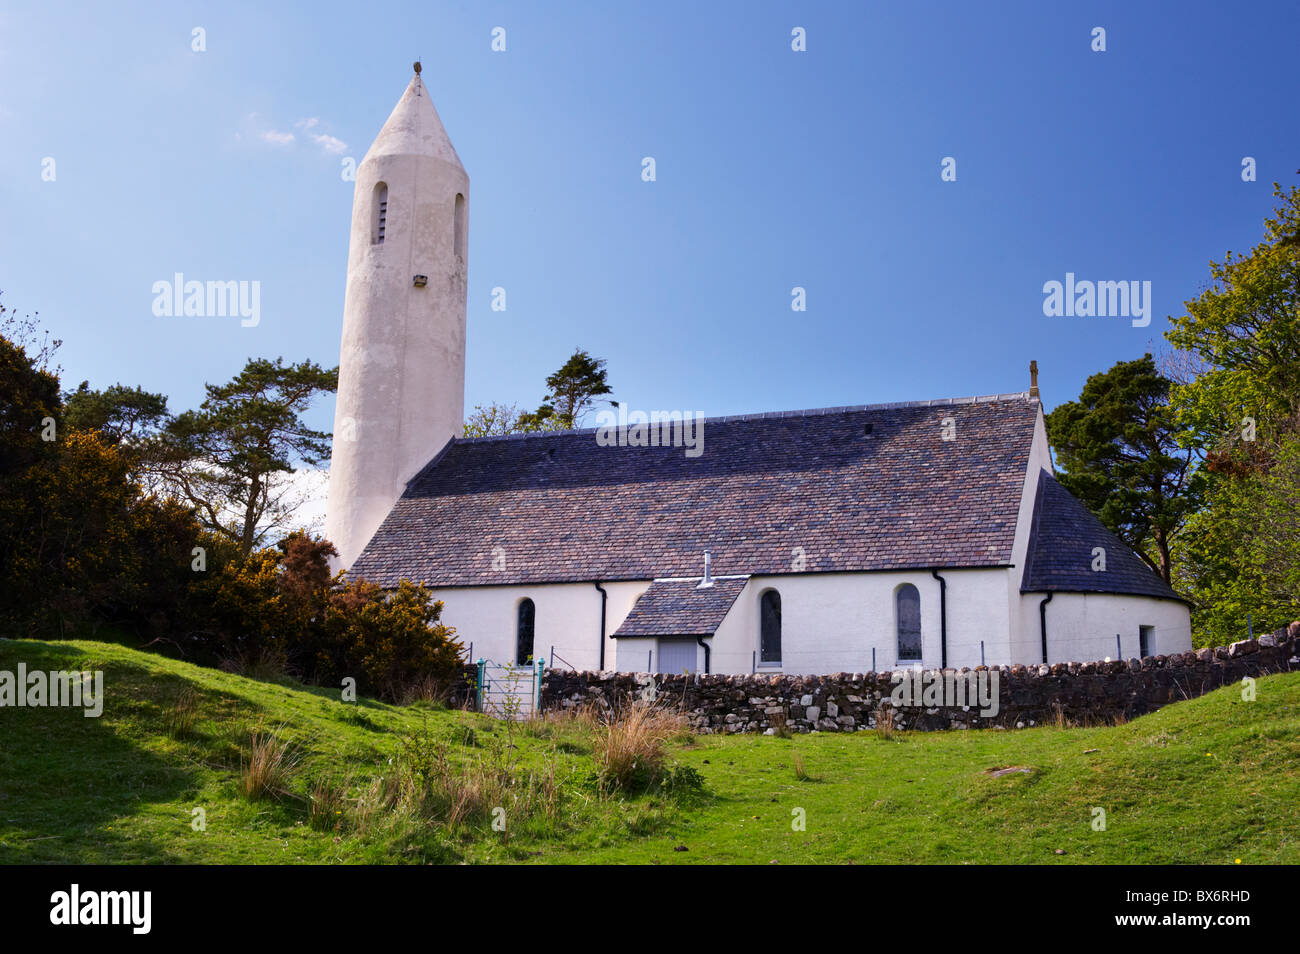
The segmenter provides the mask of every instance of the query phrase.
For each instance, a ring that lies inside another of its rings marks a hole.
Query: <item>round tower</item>
[[[339,566],[350,567],[404,490],[406,483],[454,437],[461,433],[464,410],[469,179],[420,78],[419,62],[413,78],[356,171],[325,536],[339,549]]]

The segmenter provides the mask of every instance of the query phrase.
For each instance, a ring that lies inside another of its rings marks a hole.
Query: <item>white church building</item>
[[[624,671],[804,674],[1129,658],[1190,650],[1189,608],[1166,583],[1055,480],[1035,375],[1027,392],[714,418],[702,421],[703,453],[688,456],[681,446],[607,446],[595,430],[463,439],[469,181],[419,75],[415,75],[356,172],[326,532],[350,574],[393,588],[404,578],[428,585],[444,603],[443,618],[477,657],[508,663],[543,656],[549,665]]]

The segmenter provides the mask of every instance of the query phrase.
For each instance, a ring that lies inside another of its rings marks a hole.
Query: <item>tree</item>
[[[1171,382],[1159,373],[1149,353],[1139,360],[1118,363],[1106,372],[1089,377],[1077,402],[1065,402],[1046,417],[1047,431],[1062,472],[1059,481],[1168,582],[1172,582],[1171,546],[1191,513],[1199,507],[1204,487],[1192,453],[1178,444],[1179,432],[1169,402]]]
[[[102,391],[91,390],[87,381],[83,381],[77,389],[64,394],[65,412],[69,425],[84,430],[100,430],[109,442],[115,444],[137,444],[158,433],[168,421],[167,398],[162,394],[147,392],[138,387],[128,387],[116,384]]]
[[[517,419],[516,432],[524,433],[565,431],[573,428],[573,421],[562,415],[557,413],[555,407],[548,403],[543,403],[536,411],[521,413]]]
[[[561,368],[546,378],[547,392],[543,403],[534,412],[520,412],[518,406],[495,403],[477,406],[465,422],[464,433],[466,437],[499,436],[517,433],[561,431],[577,427],[597,396],[613,393],[608,385],[604,359],[594,358],[579,348]]]
[[[502,436],[522,432],[519,422],[521,415],[517,405],[493,403],[486,406],[477,405],[465,422],[463,432],[465,437]]]
[[[284,477],[292,473],[296,461],[311,467],[330,457],[330,434],[307,427],[301,417],[316,396],[337,390],[337,369],[324,369],[310,361],[288,366],[277,360],[251,359],[240,374],[225,385],[205,385],[207,396],[197,411],[187,411],[171,420],[161,436],[165,452],[159,466],[169,491],[195,508],[205,527],[238,543],[242,553],[250,553],[276,527],[283,527],[298,505]]]
[[[1197,601],[1196,622],[1202,637],[1226,641],[1244,632],[1248,613],[1258,628],[1282,625],[1298,613],[1296,560],[1300,558],[1300,510],[1295,493],[1300,477],[1300,239],[1300,187],[1282,191],[1275,183],[1276,213],[1265,220],[1263,240],[1243,256],[1228,252],[1223,262],[1210,262],[1211,284],[1197,299],[1184,303],[1188,313],[1173,320],[1165,339],[1199,363],[1198,372],[1175,386],[1172,397],[1184,434],[1184,444],[1205,453],[1207,478],[1206,507],[1190,521],[1176,572],[1182,586]]]
[[[123,446],[110,439],[97,420],[92,427],[61,405],[57,371],[48,370],[52,347],[47,336],[32,354],[17,342],[0,335],[0,580],[0,620],[8,631],[30,636],[60,636],[106,623],[124,631],[147,632],[155,622],[172,618],[186,601],[184,595],[192,579],[189,560],[202,534],[189,509],[172,501],[142,496]],[[30,325],[18,333],[27,341],[34,340]]]
[[[1257,633],[1272,631],[1300,617],[1300,436],[1283,437],[1267,469],[1255,472],[1210,475],[1206,506],[1189,520],[1179,545],[1174,571],[1181,591],[1189,593],[1196,603],[1194,619],[1198,646],[1221,645],[1242,638],[1249,622]]]
[[[57,438],[62,426],[62,409],[59,398],[58,379],[54,374],[37,366],[20,344],[0,334],[0,494],[4,493],[4,483],[40,460],[54,454],[53,440],[46,440],[41,436]]]
[[[543,420],[553,415],[570,428],[579,426],[585,411],[589,409],[596,397],[612,393],[608,383],[604,360],[594,358],[584,350],[578,348],[564,365],[546,379],[547,391],[546,400],[537,413]],[[543,414],[547,409],[551,413]]]
[[[102,391],[91,390],[87,381],[83,381],[78,388],[63,395],[65,416],[69,426],[81,430],[97,430],[127,458],[134,476],[148,478],[156,476],[161,450],[158,437],[171,420],[165,395],[116,384]]]
[[[1195,355],[1207,366],[1195,379],[1176,388],[1173,397],[1182,424],[1188,431],[1187,442],[1207,449],[1211,469],[1223,468],[1226,458],[1236,457],[1237,464],[1256,469],[1268,459],[1267,445],[1300,428],[1300,244],[1294,240],[1300,232],[1300,186],[1284,191],[1275,184],[1274,193],[1279,200],[1275,215],[1265,221],[1265,239],[1243,257],[1229,252],[1222,263],[1210,262],[1212,284],[1199,298],[1185,303],[1187,314],[1175,319],[1165,338],[1177,348]]]
[[[58,365],[51,369],[50,364],[62,343],[62,339],[52,339],[48,330],[39,330],[36,318],[39,313],[25,315],[20,318],[17,313],[0,302],[0,335],[30,358],[30,366],[36,370],[51,374],[56,378],[62,373]]]

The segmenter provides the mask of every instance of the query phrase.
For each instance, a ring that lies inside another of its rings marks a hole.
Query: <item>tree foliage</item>
[[[1174,574],[1181,590],[1191,593],[1196,600],[1195,625],[1198,645],[1221,645],[1241,638],[1249,622],[1256,634],[1273,630],[1300,618],[1300,437],[1284,437],[1267,468],[1240,475],[1215,475],[1207,494],[1207,506],[1190,519],[1180,545]]]
[[[1140,359],[1118,363],[1109,370],[1089,377],[1077,401],[1063,403],[1046,417],[1047,432],[1056,456],[1060,482],[1168,582],[1172,579],[1171,547],[1189,515],[1199,507],[1204,486],[1192,453],[1179,445],[1174,415],[1168,404],[1171,382],[1159,373],[1150,354]]]
[[[545,401],[538,413],[549,408],[552,414],[570,428],[579,426],[585,413],[592,405],[596,397],[612,393],[607,380],[606,361],[592,357],[586,350],[576,349],[574,354],[555,372],[546,379],[547,393]]]
[[[594,358],[583,349],[577,349],[561,368],[546,378],[546,396],[535,412],[521,412],[517,405],[492,403],[486,406],[478,405],[465,422],[464,433],[466,437],[501,436],[516,433],[548,432],[568,430],[580,426],[584,415],[592,406],[597,397],[612,393],[607,380],[606,361]]]
[[[91,389],[88,381],[83,381],[78,388],[63,395],[65,419],[70,427],[84,431],[97,431],[124,456],[134,477],[150,482],[159,476],[159,462],[164,455],[160,442],[161,433],[171,420],[165,395],[116,384],[102,391]]]
[[[511,434],[566,430],[562,421],[554,415],[553,409],[547,408],[544,413],[522,413],[516,405],[493,403],[486,406],[478,405],[466,420],[463,433],[467,437],[502,436]]]
[[[1165,337],[1174,347],[1197,356],[1205,366],[1205,371],[1176,389],[1173,398],[1190,443],[1207,449],[1212,470],[1234,455],[1240,463],[1258,463],[1266,456],[1253,441],[1269,442],[1300,428],[1300,241],[1300,186],[1284,191],[1275,186],[1278,205],[1275,215],[1265,220],[1265,238],[1244,257],[1228,252],[1223,262],[1210,262],[1211,285],[1197,299],[1186,302],[1187,314],[1175,319]]]
[[[207,528],[236,542],[243,553],[249,553],[271,533],[288,522],[298,503],[283,478],[299,464],[313,466],[330,457],[330,434],[307,427],[301,417],[318,395],[337,390],[337,369],[324,369],[310,361],[287,366],[279,359],[251,359],[236,378],[222,385],[205,385],[207,396],[198,410],[181,413],[169,423],[162,435],[165,451],[160,469],[168,491],[194,508]]]
[[[328,453],[327,435],[303,426],[300,415],[315,394],[333,389],[337,376],[308,362],[286,367],[282,362],[252,361],[232,383],[209,389],[201,409],[169,420],[164,396],[118,385],[98,393],[85,385],[61,396],[57,372],[48,370],[49,346],[34,354],[0,334],[0,580],[0,634],[60,638],[108,628],[113,636],[160,647],[201,663],[267,667],[335,685],[350,675],[362,691],[395,699],[416,687],[449,686],[461,677],[461,647],[441,618],[442,605],[424,588],[404,581],[394,593],[331,572],[328,560],[337,553],[331,543],[303,532],[290,533],[274,547],[256,548],[268,512],[266,485],[297,458],[313,464]],[[185,500],[145,493],[132,471],[146,464],[170,467]],[[253,501],[243,519],[201,526],[194,509],[220,517],[228,500]]]
[[[1188,522],[1184,551],[1175,567],[1175,579],[1197,601],[1196,625],[1201,641],[1239,639],[1249,616],[1257,631],[1279,626],[1300,616],[1300,414],[1300,188],[1285,190],[1275,185],[1276,211],[1265,223],[1264,239],[1245,255],[1227,254],[1223,262],[1210,263],[1212,283],[1197,299],[1186,302],[1187,314],[1175,319],[1165,338],[1200,364],[1198,373],[1179,383],[1171,394],[1186,445],[1205,452],[1207,477],[1206,506]]]

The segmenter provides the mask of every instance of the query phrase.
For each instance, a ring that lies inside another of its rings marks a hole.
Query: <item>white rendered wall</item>
[[[762,592],[772,587],[780,593],[782,610],[782,664],[778,672],[801,674],[827,674],[841,671],[864,672],[872,667],[872,647],[876,650],[876,668],[882,671],[898,666],[895,593],[904,582],[917,586],[921,599],[923,668],[939,667],[941,656],[940,583],[927,571],[893,573],[815,574],[751,578],[711,640],[711,669],[718,673],[749,673],[759,646],[759,602]],[[948,666],[979,666],[981,639],[988,665],[1015,662],[1011,657],[1006,593],[1011,574],[1001,569],[941,571],[948,584]]]
[[[1190,616],[1187,606],[1179,601],[1128,595],[1055,593],[1047,605],[1048,663],[1077,661],[1084,662],[1121,658],[1127,659],[1139,656],[1139,626],[1154,626],[1150,649],[1150,655],[1165,655],[1188,651],[1192,648]],[[1039,606],[1046,593],[1027,593],[1022,596],[1021,623],[1023,644],[1033,644],[1034,650],[1023,662],[1041,663],[1041,630]],[[1122,646],[1121,655],[1117,655],[1116,634],[1121,636]]]
[[[552,659],[552,652],[578,670],[599,670],[599,646],[601,594],[592,583],[443,588],[434,590],[434,598],[443,601],[442,622],[455,628],[458,638],[475,659],[482,658],[501,663],[515,661],[518,606],[524,598],[535,601],[534,656],[547,658],[547,665],[563,668],[565,663]],[[620,668],[616,660],[619,641],[610,637],[626,617],[637,598],[651,585],[647,582],[602,583],[608,595],[604,668],[611,671]]]
[[[823,674],[868,671],[874,646],[879,671],[898,667],[894,596],[898,586],[908,581],[917,587],[921,598],[923,668],[940,666],[940,585],[927,571],[915,572],[800,575],[751,578],[709,643],[712,673],[750,673],[759,644],[759,601],[762,591],[775,587],[782,599],[782,667],[769,671],[796,674]],[[589,583],[438,589],[434,597],[444,601],[443,618],[475,656],[501,662],[514,660],[518,605],[526,596],[535,603],[534,655],[547,657],[548,665],[565,665],[551,658],[552,651],[580,671],[599,668],[600,593]],[[1152,653],[1167,654],[1191,649],[1190,620],[1185,604],[1144,597],[1061,593],[1048,606],[1049,662],[1115,658],[1115,633],[1122,633],[1125,658],[1138,654],[1138,626],[1154,626]],[[1041,661],[1038,606],[1043,594],[1018,595],[1017,628],[1007,618],[1007,587],[1019,579],[1011,569],[941,571],[948,584],[948,666],[979,666],[982,640],[987,665],[1036,664]],[[603,583],[608,594],[605,669],[629,672],[646,672],[650,650],[658,651],[655,638],[610,638],[651,582]],[[704,671],[703,649],[697,651],[697,670]]]
[[[1006,595],[1012,636],[1011,654],[1017,663],[1041,662],[1041,641],[1036,637],[1027,640],[1020,588],[1022,584],[1032,527],[1032,518],[1042,470],[1054,473],[1041,403],[1038,410],[1027,468],[1024,479],[1011,558],[1013,567]]]

